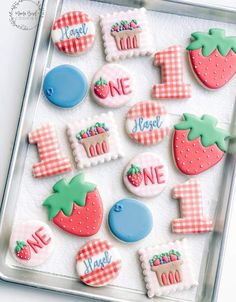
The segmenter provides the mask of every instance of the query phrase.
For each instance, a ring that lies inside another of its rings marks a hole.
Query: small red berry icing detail
[[[54,193],[47,198],[43,204],[43,206],[47,207],[49,212],[49,219],[53,221],[53,223],[66,232],[82,237],[88,237],[97,233],[101,226],[103,215],[103,210],[102,201],[95,184],[89,183],[84,181],[84,174],[81,173],[71,179],[69,183],[62,179],[57,182],[53,187]]]
[[[16,256],[20,259],[22,260],[29,261],[31,258],[31,254],[30,247],[23,241],[17,241],[16,243],[15,252]]]
[[[232,36],[226,37],[224,29],[210,29],[208,33],[200,32],[195,32],[191,34],[193,40],[187,48],[192,69],[195,74],[200,82],[206,87],[212,89],[217,89],[224,86],[228,81],[232,78],[236,71],[236,37]]]
[[[227,140],[231,135],[223,129],[216,127],[217,121],[213,116],[208,115],[204,115],[200,118],[192,114],[184,113],[183,116],[184,121],[174,126],[175,129],[173,139],[173,152],[175,161],[178,168],[182,173],[189,175],[196,175],[209,169],[218,163],[223,157],[227,149]]]
[[[101,77],[100,78],[100,79],[95,82],[94,88],[94,92],[99,98],[104,99],[108,96],[109,92],[109,86],[106,80]]]
[[[131,166],[127,173],[127,177],[129,181],[132,185],[136,187],[140,186],[141,183],[143,179],[143,177],[142,173],[141,168],[133,164],[131,164]]]

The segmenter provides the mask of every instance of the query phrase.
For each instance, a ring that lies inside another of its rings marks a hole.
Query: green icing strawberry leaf
[[[184,113],[183,115],[184,121],[174,126],[178,130],[186,130],[190,129],[188,135],[188,139],[191,141],[199,137],[203,146],[206,147],[216,144],[223,152],[227,152],[227,148],[226,139],[230,138],[230,134],[226,131],[220,128],[216,128],[217,120],[212,116],[208,115],[204,115],[200,118],[192,114]]]
[[[142,174],[141,168],[133,164],[131,164],[131,166],[127,173],[127,175],[129,175]]]
[[[95,83],[95,86],[98,86],[107,85],[107,81],[101,77],[100,76],[99,81],[98,79]]]
[[[15,250],[16,253],[20,253],[21,250],[26,246],[28,245],[23,241],[16,241],[16,245]]]
[[[61,210],[66,216],[70,216],[73,210],[73,204],[75,203],[79,206],[84,206],[85,204],[87,193],[92,192],[96,188],[96,184],[89,183],[84,181],[84,173],[81,173],[76,176],[72,178],[72,179],[69,183],[63,179],[59,180],[53,187],[54,193],[51,195],[44,201],[43,206],[47,207],[49,211],[49,220],[53,219]]]
[[[216,49],[218,49],[218,50],[222,56],[226,56],[230,50],[231,50],[236,53],[236,37],[232,36],[233,37],[226,37],[225,34],[225,30],[221,29],[209,29],[209,33],[199,32],[195,32],[191,34],[194,40],[188,45],[187,50],[191,50],[202,49],[202,55],[206,57],[210,56],[212,52]]]

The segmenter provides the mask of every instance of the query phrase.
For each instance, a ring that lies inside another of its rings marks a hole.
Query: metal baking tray
[[[37,97],[40,93],[41,89],[41,80],[48,62],[49,62],[52,55],[52,46],[50,40],[50,32],[52,24],[56,17],[60,15],[61,9],[63,4],[63,0],[54,1],[44,0],[42,7],[28,77],[15,139],[13,151],[11,159],[2,202],[0,216],[0,278],[3,280],[49,290],[81,296],[97,300],[108,301],[126,302],[131,301],[139,302],[150,301],[142,291],[129,290],[121,287],[109,286],[101,289],[88,287],[83,285],[75,278],[69,278],[59,274],[53,274],[31,270],[23,269],[19,267],[10,265],[6,261],[6,257],[8,250],[9,237],[14,220],[14,214],[15,210],[26,158],[28,145],[27,140],[27,133],[31,130],[37,106]],[[214,218],[214,230],[210,236],[209,243],[209,251],[204,264],[201,281],[195,297],[194,302],[204,302],[216,301],[219,284],[226,238],[227,238],[228,222],[236,187],[235,178],[236,156],[235,139],[231,139],[229,150],[224,164],[220,192]],[[236,23],[236,9],[220,8],[210,5],[201,5],[194,2],[185,3],[181,1],[161,0],[148,0],[144,1],[138,0],[103,0],[102,2],[133,7],[145,7],[150,10],[164,13],[181,15],[223,22]],[[234,136],[236,132],[236,110],[234,108],[231,123],[231,132]],[[187,301],[180,298],[174,298],[162,297],[150,299],[153,301]]]

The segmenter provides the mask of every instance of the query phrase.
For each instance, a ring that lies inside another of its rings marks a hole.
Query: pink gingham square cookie
[[[139,258],[141,262],[141,266],[143,271],[144,279],[146,284],[147,294],[149,298],[156,296],[160,296],[167,295],[174,292],[178,291],[187,290],[191,288],[196,287],[198,284],[192,272],[192,269],[189,257],[190,253],[188,247],[188,243],[187,239],[182,239],[171,242],[153,247],[144,248],[139,250]]]
[[[78,122],[72,123],[67,126],[67,133],[69,140],[76,164],[77,168],[80,169],[86,168],[100,164],[106,162],[117,159],[123,156],[123,152],[121,142],[119,136],[118,130],[112,112],[97,115],[87,119],[82,120]]]
[[[129,57],[151,55],[153,52],[152,41],[145,8],[140,8],[142,9],[137,9],[120,12],[117,12],[112,14],[102,15],[100,24],[101,24],[106,60],[110,62],[112,61],[121,60]]]

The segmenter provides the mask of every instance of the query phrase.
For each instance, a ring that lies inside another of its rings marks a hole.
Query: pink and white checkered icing
[[[106,64],[99,69],[94,76],[91,85],[91,89],[94,100],[100,105],[104,107],[117,108],[122,106],[131,100],[133,95],[133,84],[131,76],[129,72],[125,68],[120,65],[116,64]]]
[[[123,150],[122,145],[116,123],[112,112],[107,112],[109,113],[105,113],[72,123],[67,126],[67,133],[72,151],[76,164],[77,168],[80,169],[89,168],[89,167],[104,163],[112,160],[116,160],[123,157]],[[104,123],[109,129],[107,139],[107,144],[109,147],[108,152],[92,157],[88,157],[84,147],[78,140],[76,136],[79,131],[89,128],[97,122]]]
[[[203,215],[202,194],[201,186],[199,180],[195,179],[189,179],[188,181],[182,184],[178,184],[178,185],[174,187],[172,197],[179,200],[180,206],[180,210],[181,218],[177,218],[172,221],[172,232],[179,234],[185,234],[200,233],[209,232],[213,230],[213,224],[211,220]]]
[[[167,136],[169,132],[169,122],[166,110],[164,106],[155,101],[144,101],[136,104],[129,110],[126,119],[126,129],[129,137],[139,144],[148,145],[156,144],[163,140]]]
[[[14,259],[25,266],[31,267],[41,265],[50,257],[54,250],[55,246],[55,240],[54,235],[48,225],[40,221],[36,220],[31,220],[33,221],[28,221],[23,223],[19,223],[14,226],[12,232],[10,240],[9,248]],[[25,246],[24,246],[27,252],[27,259],[24,258],[24,253],[17,256],[16,251],[17,242],[24,242]]]
[[[161,51],[157,52],[154,57],[154,65],[161,66],[162,79],[163,83],[154,85],[152,92],[152,97],[155,99],[185,99],[191,97],[191,85],[183,83],[183,48],[178,45],[173,45],[166,49]]]
[[[124,171],[123,178],[124,183],[128,190],[134,194],[141,197],[151,197],[155,196],[159,194],[163,191],[167,184],[168,178],[168,170],[166,165],[164,161],[158,156],[154,153],[149,152],[145,152],[140,154],[136,156],[129,162]],[[133,164],[135,169],[137,167],[142,173],[134,173],[137,174],[133,176],[135,182],[135,177],[139,177],[138,185],[133,185],[128,176],[129,174],[128,172]]]
[[[127,58],[132,57],[151,55],[154,51],[152,43],[151,29],[149,28],[145,7],[140,9],[135,9],[121,12],[117,12],[110,14],[100,16],[101,21],[100,22],[102,33],[103,38],[105,55],[108,62],[119,60],[122,60]],[[111,29],[114,24],[123,20],[127,20],[130,21],[134,19],[138,21],[137,22],[141,28],[141,32],[139,34],[139,46],[136,48],[132,48],[119,50],[117,46],[116,41],[114,37],[111,33]]]
[[[82,246],[77,255],[76,260],[76,269],[81,281],[90,286],[97,287],[104,286],[108,284],[117,277],[121,269],[121,258],[115,247],[111,243],[104,239],[94,239]]]
[[[95,37],[95,27],[93,22],[90,18],[85,12],[77,11],[73,11],[67,13],[63,15],[58,19],[57,19],[53,25],[51,35],[53,41],[58,50],[66,54],[77,55],[81,54],[85,52],[93,45]]]
[[[175,292],[180,291],[187,290],[191,288],[196,287],[198,283],[193,273],[191,262],[191,254],[189,250],[188,244],[188,240],[184,238],[184,239],[171,242],[147,248],[143,248],[138,251],[145,282],[146,284],[147,294],[149,298],[156,296],[165,296]],[[181,272],[181,282],[180,282],[165,286],[161,286],[159,283],[155,272],[151,270],[150,259],[155,255],[171,251],[171,250],[175,250],[179,252],[181,256],[182,265],[180,266]]]

